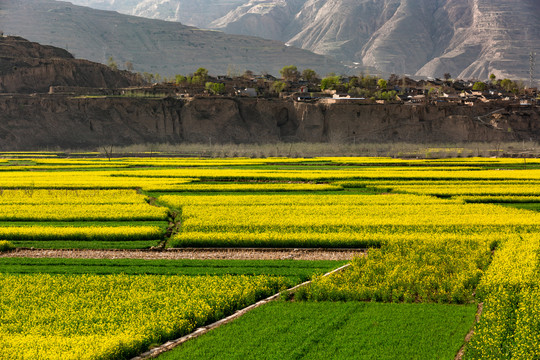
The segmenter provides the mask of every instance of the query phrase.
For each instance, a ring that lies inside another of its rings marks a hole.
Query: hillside
[[[209,5],[207,0],[139,0],[133,8],[124,11],[143,16],[195,23],[198,27],[213,28],[236,34],[249,34],[282,41],[321,54],[325,54],[350,63],[355,62],[365,67],[375,67],[379,72],[425,76],[442,77],[444,73],[450,73],[453,77],[486,79],[492,72],[500,78],[529,79],[529,54],[532,49],[540,54],[540,3],[536,0],[526,0],[515,2],[499,0],[326,0],[214,0]],[[86,2],[89,6],[96,6],[97,0],[73,0]],[[228,13],[221,15],[228,8]]]
[[[300,68],[312,68],[322,74],[332,71],[343,72],[344,68],[338,63],[319,55],[275,41],[240,35],[229,35],[218,31],[202,30],[177,23],[123,15],[116,12],[97,10],[52,0],[0,0],[0,30],[7,34],[21,36],[33,41],[65,48],[77,57],[104,63],[112,56],[120,66],[128,61],[132,63],[135,71],[142,72],[158,73],[163,76],[192,73],[199,67],[205,67],[213,74],[224,74],[233,67],[238,73],[248,69],[258,73],[265,72],[277,74],[284,65],[296,64]]]
[[[2,36],[0,40],[0,92],[19,93],[48,92],[50,85],[100,88],[119,87],[125,87],[142,84],[141,80],[135,74],[125,71],[114,71],[107,66],[85,60],[74,59],[72,55],[65,50],[51,46],[44,46],[37,43],[30,42],[20,37]]]

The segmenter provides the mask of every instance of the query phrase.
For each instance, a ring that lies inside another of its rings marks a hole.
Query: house
[[[414,103],[422,103],[426,101],[426,96],[424,95],[416,95],[412,97],[411,102]]]
[[[235,89],[235,93],[237,96],[256,97],[257,97],[257,90],[254,88],[246,88],[242,89]]]
[[[460,96],[458,94],[452,93],[443,92],[442,96],[440,96],[446,100],[446,101],[453,102],[460,102],[461,100]]]
[[[398,100],[402,101],[403,102],[407,102],[411,101],[412,98],[413,97],[407,94],[397,94],[396,96]]]
[[[333,99],[349,99],[352,97],[349,95],[333,94]]]

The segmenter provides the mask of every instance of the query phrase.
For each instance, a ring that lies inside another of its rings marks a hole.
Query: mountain
[[[277,40],[343,61],[376,68],[379,72],[425,76],[440,77],[449,72],[453,77],[487,79],[492,72],[499,78],[529,79],[529,55],[532,50],[540,54],[540,2],[536,0],[507,1],[501,0],[140,0],[138,4],[129,11],[134,14],[151,17],[166,17],[171,20],[187,21],[191,18],[199,27],[216,29],[235,34],[249,34]],[[100,0],[73,0],[78,1],[94,2]]]
[[[127,71],[114,71],[109,67],[102,64],[94,63],[86,60],[74,59],[72,55],[65,50],[51,46],[44,46],[19,37],[0,36],[0,92],[15,93],[21,93],[48,92],[50,86],[62,86],[104,88],[115,88],[142,85],[142,81],[137,75]]]
[[[224,16],[238,7],[249,2],[249,0],[71,0],[72,4],[85,6],[103,10],[113,10],[124,14],[144,17],[169,21],[176,21],[186,25],[204,28],[208,28],[211,22]]]
[[[205,67],[213,74],[225,74],[230,70],[240,73],[247,69],[257,73],[266,72],[276,75],[283,66],[293,64],[302,69],[311,68],[322,74],[332,71],[339,72],[347,71],[344,67],[336,61],[293,46],[287,46],[281,42],[242,35],[230,35],[216,30],[203,30],[178,23],[124,15],[116,12],[97,10],[64,2],[49,0],[0,0],[0,30],[7,34],[17,35],[39,43],[65,48],[77,57],[104,63],[111,57],[122,67],[127,62],[131,62],[135,71],[141,72],[158,73],[163,76],[170,77],[175,75],[192,73],[200,67]]]

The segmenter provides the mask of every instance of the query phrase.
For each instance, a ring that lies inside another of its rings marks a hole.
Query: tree
[[[238,66],[230,64],[229,63],[227,70],[227,76],[231,78],[234,78],[240,76],[241,72],[238,67]]]
[[[485,91],[486,89],[486,84],[483,82],[475,82],[473,86],[473,90],[478,91]]]
[[[272,91],[276,93],[284,92],[283,91],[287,84],[281,81],[276,81],[272,84],[271,89]]]
[[[107,64],[113,71],[117,71],[118,70],[118,66],[116,62],[112,56],[110,56]]]
[[[339,76],[330,76],[321,80],[321,90],[329,90],[336,89],[340,84],[341,86],[341,80]]]
[[[444,76],[445,81],[448,82],[451,78],[451,74],[449,73],[445,73]]]
[[[111,158],[113,154],[113,149],[114,145],[113,144],[109,144],[107,145],[102,145],[101,148],[105,154],[109,161],[111,161]]]
[[[299,72],[296,66],[292,65],[288,66],[286,66],[281,69],[280,73],[282,77],[285,81],[297,81],[299,77]]]
[[[503,88],[504,89],[508,92],[509,92],[515,87],[514,82],[509,79],[505,79],[501,80],[500,84]]]
[[[371,88],[375,88],[377,84],[377,78],[373,76],[368,75],[364,75],[362,74],[360,78],[360,84],[362,88],[370,89]]]
[[[388,80],[388,83],[392,85],[397,85],[399,81],[399,76],[398,76],[395,74],[391,74]]]
[[[386,80],[381,78],[381,79],[378,80],[377,84],[380,89],[385,90],[386,90],[387,86],[387,82]]]
[[[144,80],[149,83],[152,83],[153,81],[154,75],[150,73],[146,72],[145,71],[142,75]]]
[[[317,74],[314,70],[310,69],[305,69],[302,73],[302,78],[310,83],[313,82],[318,79],[318,75]]]
[[[194,72],[194,77],[198,77],[202,79],[204,82],[208,77],[208,70],[204,68],[200,67],[200,69],[199,67],[195,73]]]
[[[205,83],[206,78],[201,76],[195,75],[193,77],[192,76],[188,82],[193,85],[201,85]]]
[[[205,89],[215,95],[219,94],[223,94],[225,91],[225,84],[221,83],[219,83],[207,82],[205,85]]]
[[[125,64],[125,68],[129,71],[133,71],[134,67],[133,63],[130,61],[126,61]]]
[[[180,74],[177,74],[175,77],[175,81],[177,85],[183,83],[185,83],[187,81],[186,77]]]
[[[495,74],[491,74],[490,77],[489,76],[491,82],[494,83],[495,83],[496,79],[496,78]]]

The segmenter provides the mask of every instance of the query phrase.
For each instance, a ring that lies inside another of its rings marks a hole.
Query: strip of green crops
[[[276,302],[256,309],[234,322],[226,325],[158,357],[159,360],[185,359],[381,359],[453,359],[463,343],[466,334],[473,324],[476,305],[461,306],[430,304],[335,303],[302,303]]]
[[[300,281],[308,280],[312,275],[325,273],[346,263],[342,261],[312,261],[290,260],[153,260],[131,259],[73,259],[51,258],[0,258],[0,273],[26,274],[35,273],[64,274],[121,274],[188,275],[192,276],[205,275],[264,275],[285,277],[290,280],[291,285]]]
[[[50,241],[46,240],[38,240],[36,241],[10,241],[14,246],[22,248],[51,249],[80,249],[97,250],[101,249],[104,250],[108,249],[123,250],[148,249],[158,245],[162,240],[141,240],[97,241],[93,241],[89,240],[85,241],[73,240],[54,240]]]
[[[76,221],[72,222],[56,221],[32,221],[28,222],[22,221],[0,221],[0,227],[26,227],[35,226],[58,227],[88,227],[97,226],[95,227],[104,226],[111,227],[134,226],[154,226],[166,229],[168,225],[168,223],[164,221],[105,221],[107,222],[99,221]]]

